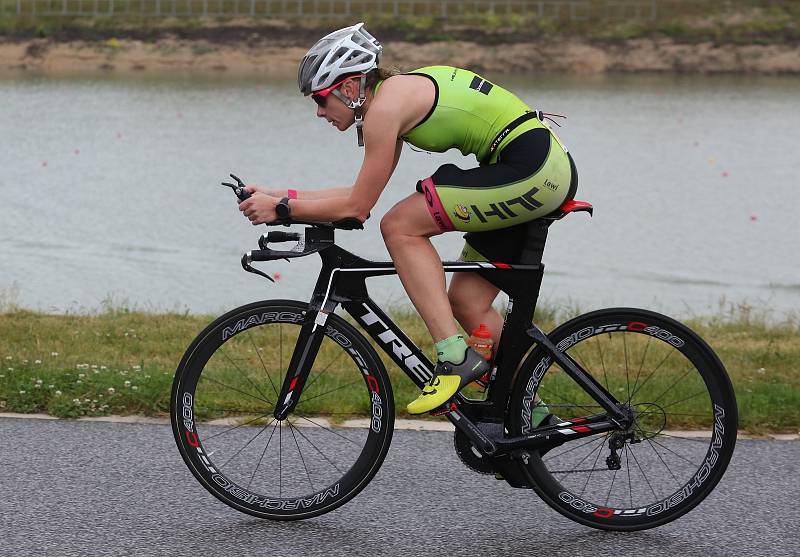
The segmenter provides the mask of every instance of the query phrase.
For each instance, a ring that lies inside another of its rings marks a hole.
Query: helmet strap
[[[366,76],[362,75],[359,79],[359,95],[357,100],[351,100],[346,97],[337,89],[331,92],[338,98],[349,108],[355,111],[355,120],[358,142],[359,147],[364,147],[363,132],[363,106],[366,101]]]

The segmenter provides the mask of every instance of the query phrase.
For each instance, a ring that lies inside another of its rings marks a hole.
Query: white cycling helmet
[[[364,22],[332,32],[321,39],[305,55],[300,65],[298,75],[298,84],[301,92],[306,96],[331,86],[344,76],[349,74],[366,73],[378,66],[378,58],[382,50],[380,43],[363,28]]]

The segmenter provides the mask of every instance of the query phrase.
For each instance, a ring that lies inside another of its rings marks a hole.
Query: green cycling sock
[[[545,419],[550,413],[549,409],[545,403],[541,400],[539,400],[531,411],[531,426],[535,428],[540,426]]]
[[[462,335],[455,335],[435,343],[435,348],[437,352],[437,357],[439,361],[458,364],[464,361],[466,351],[468,347]]]

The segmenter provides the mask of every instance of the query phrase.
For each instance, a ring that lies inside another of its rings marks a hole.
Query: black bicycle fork
[[[324,336],[324,325],[328,314],[321,311],[309,311],[306,316],[307,318],[302,326],[281,388],[273,415],[276,420],[285,420],[299,402],[302,391],[318,352]]]

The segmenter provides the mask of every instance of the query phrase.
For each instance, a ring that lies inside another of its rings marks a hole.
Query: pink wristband
[[[287,192],[287,197],[290,199],[297,199],[297,190],[292,189],[288,189]]]

